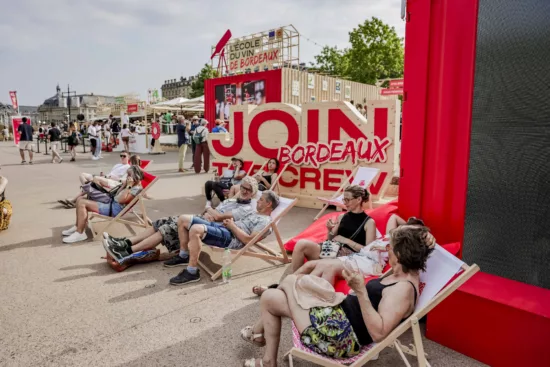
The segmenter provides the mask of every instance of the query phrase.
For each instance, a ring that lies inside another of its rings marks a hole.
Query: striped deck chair
[[[297,199],[291,199],[279,197],[280,201],[278,206],[271,214],[271,222],[257,235],[241,249],[231,250],[232,257],[231,262],[232,266],[241,256],[245,256],[259,258],[268,261],[276,261],[284,264],[291,262],[286,253],[280,233],[277,226],[279,222],[292,208],[297,203]],[[281,253],[277,253],[268,247],[259,242],[271,228],[276,237]],[[199,260],[199,264],[211,277],[212,282],[222,275],[222,267],[215,273],[206,266]],[[202,246],[208,246],[214,251],[224,251],[225,249],[204,244]],[[255,200],[259,199],[261,193],[258,194],[251,204],[255,208]],[[253,248],[260,251],[252,251]]]
[[[406,366],[411,366],[404,354],[408,354],[417,358],[418,366],[423,367],[430,366],[425,356],[419,324],[419,320],[479,271],[479,267],[475,264],[470,267],[437,244],[435,249],[428,260],[426,271],[420,274],[420,295],[414,313],[399,325],[381,342],[364,346],[359,355],[345,360],[341,359],[334,359],[317,354],[306,347],[301,343],[300,335],[293,322],[292,328],[294,347],[284,356],[288,356],[290,367],[293,367],[293,356],[312,362],[320,366],[333,367],[339,367],[346,365],[357,367],[362,366],[371,360],[377,359],[379,353],[387,347],[394,347],[402,358]],[[403,345],[398,338],[412,328],[414,343],[409,347]],[[391,274],[390,270],[381,277]]]
[[[146,228],[151,225],[151,220],[147,217],[144,202],[143,203],[144,196],[151,187],[155,184],[158,179],[159,178],[144,171],[143,170],[144,177],[141,182],[143,189],[130,203],[126,205],[120,213],[115,217],[104,216],[97,213],[90,213],[88,224],[93,234],[94,239],[96,240],[100,238],[102,232],[106,232],[115,222]],[[107,224],[101,233],[94,229],[94,225],[101,222],[108,222]],[[127,220],[122,218],[129,213],[134,214],[137,220],[133,221]],[[141,213],[132,212],[133,207],[137,204],[139,204]],[[93,221],[97,218],[100,220]]]

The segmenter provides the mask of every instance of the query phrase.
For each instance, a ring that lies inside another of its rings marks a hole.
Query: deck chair
[[[292,208],[297,203],[297,199],[289,199],[280,197],[280,202],[276,209],[271,214],[271,221],[263,230],[241,249],[231,250],[232,257],[231,262],[232,266],[241,256],[245,256],[259,258],[268,261],[277,261],[284,264],[291,262],[285,251],[280,233],[277,226],[279,222]],[[259,242],[270,229],[271,228],[276,237],[281,253],[279,254],[268,247]],[[215,273],[206,266],[199,260],[199,264],[211,277],[212,282],[222,275],[222,267]],[[224,251],[225,249],[213,246],[209,246],[213,251]],[[258,199],[261,194],[260,192],[252,202],[251,205],[255,205],[254,201]],[[254,248],[256,251],[251,250]],[[202,246],[208,246],[204,244]]]
[[[354,169],[352,173],[348,178],[344,180],[342,184],[332,198],[325,198],[319,197],[317,198],[325,203],[323,207],[314,219],[315,221],[322,215],[329,205],[333,205],[340,208],[345,208],[345,205],[343,203],[343,192],[348,185],[358,185],[362,187],[367,189],[370,184],[376,177],[379,174],[380,170],[375,168],[365,167],[359,167],[359,166]],[[349,184],[351,176],[354,180]]]
[[[140,164],[140,168],[143,170],[145,170],[149,165],[150,164],[154,161],[151,160],[141,160]]]
[[[126,205],[120,213],[115,217],[104,216],[97,213],[90,213],[88,222],[95,241],[100,238],[102,232],[106,232],[116,222],[144,228],[151,226],[151,221],[147,216],[143,200],[146,193],[156,182],[159,178],[144,171],[143,170],[144,177],[141,182],[143,189],[130,203]],[[101,222],[108,222],[106,226],[103,229],[101,233],[94,229],[94,225]],[[137,220],[133,221],[127,220],[122,218],[129,213],[134,214]],[[141,213],[138,213],[132,210],[134,206],[139,203]],[[94,221],[97,217],[99,220]]]
[[[243,170],[246,171],[246,175],[249,176],[255,164],[255,162],[253,161],[245,161],[245,163],[243,166]],[[227,199],[229,192],[229,190],[228,189],[224,189],[223,192],[226,199]],[[226,169],[225,171],[228,171],[233,172],[233,170]]]
[[[286,165],[279,167],[279,169],[277,173],[277,177],[275,181],[271,185],[271,186],[270,190],[274,191],[278,193],[280,192],[279,187],[279,182],[282,176],[290,165],[290,163],[286,164]],[[264,163],[261,167],[257,172],[261,172],[266,167],[269,160],[268,160],[264,162]],[[250,172],[247,173],[250,175]]]
[[[414,313],[394,329],[383,341],[363,347],[359,355],[346,360],[334,359],[315,353],[301,343],[299,332],[292,322],[292,327],[294,347],[284,356],[289,356],[289,365],[293,367],[293,356],[309,361],[321,366],[332,367],[347,365],[354,367],[362,366],[369,361],[377,358],[378,354],[387,347],[395,348],[403,360],[406,366],[412,367],[404,354],[408,354],[417,358],[419,367],[430,366],[425,356],[419,324],[419,320],[479,271],[479,267],[475,264],[470,267],[438,245],[436,247],[427,262],[427,270],[420,275],[420,295]],[[409,347],[402,345],[398,338],[411,328],[415,342]],[[390,270],[381,277],[391,274]]]

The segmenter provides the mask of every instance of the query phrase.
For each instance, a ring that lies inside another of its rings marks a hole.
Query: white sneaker
[[[212,206],[212,205],[211,201],[207,201],[205,207],[205,209],[211,208]]]
[[[72,227],[66,230],[62,231],[62,235],[65,236],[69,236],[76,232],[77,228],[76,226],[72,226]]]
[[[67,237],[63,238],[63,242],[66,243],[74,243],[87,240],[88,238],[85,232],[81,233],[75,231],[74,233]]]
[[[94,156],[93,155],[91,159],[94,160],[98,160],[101,158]]]

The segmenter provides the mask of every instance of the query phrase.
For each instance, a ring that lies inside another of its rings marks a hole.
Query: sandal
[[[268,286],[257,285],[252,288],[252,293],[260,297],[267,289],[275,289],[280,285],[278,284],[272,284]]]
[[[254,334],[252,326],[247,326],[240,331],[241,337],[244,340],[253,344],[257,346],[262,347],[266,345],[265,339],[262,341],[256,341],[256,339],[261,338],[263,338],[263,333],[258,334]]]
[[[256,367],[256,361],[259,360],[260,364],[258,365],[261,367],[263,367],[263,361],[260,359],[257,359],[253,358],[251,359],[245,360],[243,366],[246,367]]]

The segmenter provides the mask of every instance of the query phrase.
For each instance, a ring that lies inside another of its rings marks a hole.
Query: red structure
[[[462,242],[464,235],[472,116],[478,11],[478,0],[409,0],[407,10],[405,68],[399,211],[404,216],[415,215],[423,218],[432,228],[439,243]],[[550,366],[550,350],[545,344],[550,338],[550,291],[496,276],[479,273],[428,315],[427,337],[437,342],[493,366]]]

